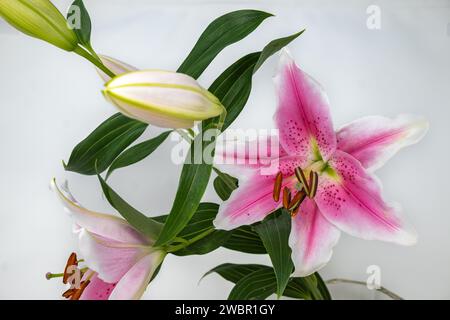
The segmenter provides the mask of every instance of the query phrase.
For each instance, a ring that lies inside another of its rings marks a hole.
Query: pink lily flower
[[[89,270],[83,274],[83,281],[90,281],[81,294],[80,299],[103,299],[118,300],[139,299],[143,294],[156,270],[162,262],[166,253],[152,247],[155,240],[144,236],[131,226],[126,220],[112,215],[91,211],[82,207],[73,197],[66,187],[64,191],[57,187],[55,180],[52,180],[52,187],[75,222],[75,231],[79,237],[79,247],[83,259]]]
[[[322,268],[331,258],[333,248],[336,244],[342,231],[359,238],[370,240],[381,240],[406,245],[415,244],[417,237],[415,231],[405,220],[399,207],[388,204],[382,197],[380,184],[372,173],[403,147],[416,143],[425,135],[429,124],[422,118],[406,115],[391,119],[380,117],[369,117],[348,124],[335,133],[330,115],[328,98],[318,83],[299,68],[286,50],[282,54],[279,70],[275,80],[279,101],[274,119],[279,132],[280,153],[273,157],[278,169],[273,174],[263,175],[263,165],[254,161],[238,166],[247,174],[247,179],[240,182],[240,186],[221,207],[214,223],[217,228],[229,230],[263,220],[266,216],[282,206],[290,209],[292,217],[292,227],[289,239],[295,271],[293,276],[307,276]],[[234,158],[234,163],[242,163],[242,159],[251,161],[251,156],[245,153],[225,150],[226,156]],[[278,198],[281,189],[284,194],[283,200]]]

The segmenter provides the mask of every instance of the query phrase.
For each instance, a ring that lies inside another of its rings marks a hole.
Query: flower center
[[[63,273],[52,273],[48,272],[45,277],[49,280],[53,278],[62,278],[63,284],[70,284],[70,288],[62,294],[63,297],[72,300],[78,300],[90,282],[90,280],[95,273],[87,268],[80,269],[78,266],[78,262],[82,262],[85,260],[78,260],[76,253],[71,253],[68,259]],[[82,278],[83,278],[87,272],[90,272],[84,280],[82,282]]]
[[[298,190],[293,197],[289,187],[284,187],[282,200],[283,208],[289,211],[292,217],[294,217],[298,214],[301,205],[307,196],[312,200],[315,196],[317,191],[319,174],[316,172],[321,172],[326,165],[321,161],[320,161],[314,163],[305,170],[299,167],[295,168],[295,175],[299,184]],[[276,177],[273,192],[273,198],[276,203],[280,200],[280,196],[283,178],[282,174],[280,171]],[[309,179],[307,179],[307,174],[309,171]]]

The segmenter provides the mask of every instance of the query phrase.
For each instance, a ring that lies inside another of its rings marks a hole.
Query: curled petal
[[[340,235],[340,231],[323,217],[314,201],[307,198],[301,205],[299,212],[292,220],[292,227],[289,239],[289,244],[292,250],[292,259],[295,267],[294,276],[299,277],[305,277],[315,272],[324,266],[330,259],[332,255],[333,248],[338,242]]]
[[[241,182],[238,190],[231,195],[230,199],[225,202],[220,206],[219,211],[213,224],[219,229],[230,230],[243,225],[249,225],[262,220],[269,214],[281,206],[281,202],[275,202],[273,198],[273,192],[276,175],[270,175],[266,176],[256,172],[245,181]],[[281,189],[285,187],[293,187],[295,181],[291,178],[287,178],[283,181]]]
[[[343,231],[360,238],[371,240],[383,240],[405,245],[410,245],[415,243],[417,239],[414,229],[410,227],[402,217],[399,209],[388,205],[382,198],[380,185],[375,178],[368,174],[359,161],[342,151],[337,151],[329,163],[329,168],[319,178],[319,185],[315,199],[319,209],[327,220]]]
[[[336,138],[331,119],[328,99],[320,85],[313,79],[299,68],[285,49],[281,57],[280,66],[275,81],[278,93],[278,108],[275,114],[275,119],[277,127],[280,131],[280,141],[284,149],[291,155],[302,156],[305,160],[301,167],[307,166],[312,160],[323,160],[327,161],[336,148]]]
[[[138,261],[123,277],[117,284],[110,297],[110,300],[128,300],[132,299],[135,300],[140,298],[145,291],[153,275],[163,260],[165,255],[162,251],[155,251],[145,256]]]
[[[410,115],[401,115],[393,119],[377,116],[367,117],[353,122],[340,129],[337,134],[338,144],[338,149],[348,153],[360,161],[364,167],[370,170],[375,170],[379,168],[402,148],[416,143],[421,140],[426,133],[429,126],[427,121],[421,117]]]
[[[95,235],[84,229],[79,232],[79,245],[80,251],[85,261],[89,268],[97,272],[101,279],[109,283],[117,283],[122,277],[137,261],[150,252],[150,247],[122,243]]]
[[[79,205],[69,191],[65,192],[58,188],[55,180],[53,179],[51,183],[52,188],[57,194],[63,205],[72,217],[78,230],[80,227],[85,229],[94,234],[120,242],[145,245],[152,243],[152,240],[144,237],[123,219],[107,214],[100,213],[88,210]]]
[[[108,56],[104,55],[99,55],[100,59],[105,66],[116,75],[119,75],[124,73],[133,71],[137,71],[138,69],[126,63]],[[110,80],[112,78],[99,69],[97,69],[98,72],[103,81],[106,82]]]

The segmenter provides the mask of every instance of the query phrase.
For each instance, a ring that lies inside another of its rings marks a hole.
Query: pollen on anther
[[[273,198],[275,202],[278,202],[280,198],[280,194],[281,190],[282,182],[283,177],[281,172],[279,172],[276,177],[274,187],[273,194]]]
[[[291,201],[291,193],[289,188],[287,187],[285,187],[283,191],[283,206],[284,208],[288,208]]]

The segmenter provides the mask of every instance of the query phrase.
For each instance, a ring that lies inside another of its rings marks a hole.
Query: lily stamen
[[[297,205],[293,211],[291,213],[291,217],[294,218],[298,213],[300,209],[300,205],[301,204]],[[306,197],[306,194],[305,195]]]
[[[302,191],[297,192],[293,198],[292,199],[287,208],[289,210],[295,210],[299,207],[306,197],[306,192]]]
[[[310,192],[309,196],[312,200],[316,194],[318,185],[318,176],[317,172],[311,171],[310,176],[309,186]]]
[[[64,273],[59,273],[55,274],[50,272],[47,272],[45,276],[47,280],[49,280],[53,278],[59,278],[64,276]]]
[[[283,191],[283,207],[287,209],[291,201],[291,192],[289,188],[287,187],[285,187]]]
[[[281,172],[279,172],[276,177],[274,187],[273,194],[273,198],[275,202],[278,202],[280,198],[280,194],[281,190],[282,182],[283,177]]]
[[[295,170],[295,174],[300,183],[302,184],[305,191],[308,195],[310,194],[310,190],[308,182],[304,174],[303,170],[299,167],[298,166]]]
[[[73,273],[73,271],[71,267],[74,266],[78,266],[78,261],[76,253],[72,252],[68,259],[64,270],[63,279],[63,283],[66,284],[67,284],[69,278]],[[72,271],[71,273],[69,273],[69,269],[71,269]]]

